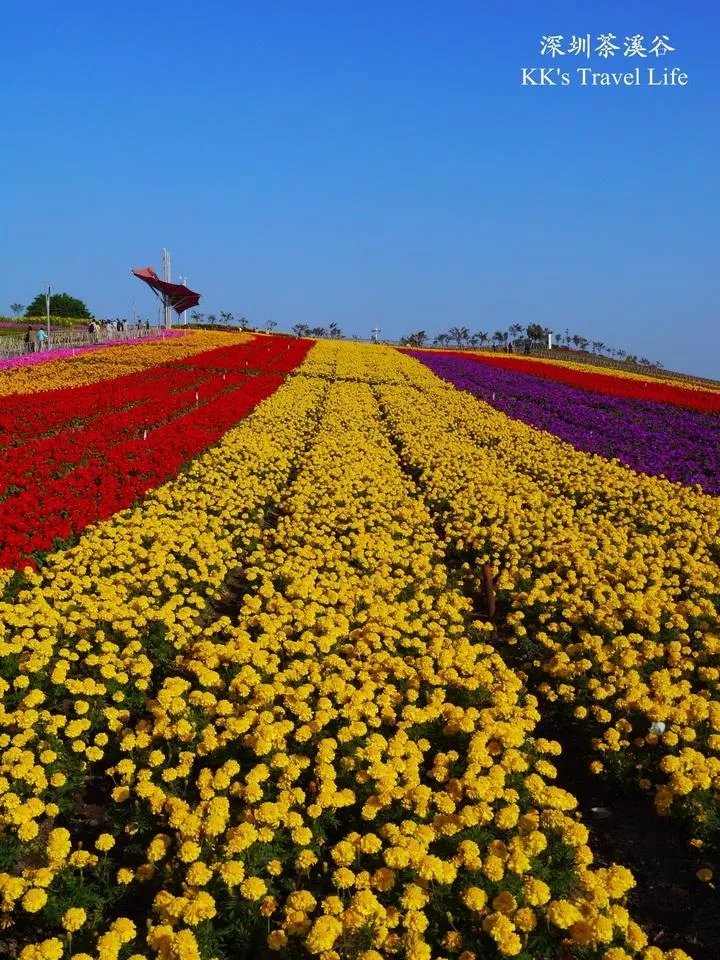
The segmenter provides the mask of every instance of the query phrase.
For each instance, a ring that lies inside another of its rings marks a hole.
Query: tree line
[[[596,355],[603,355],[644,366],[663,367],[660,362],[652,362],[644,357],[640,358],[599,340],[592,340],[566,329],[564,333],[536,323],[524,327],[517,322],[502,330],[497,330],[491,334],[485,331],[471,332],[467,326],[455,326],[431,339],[423,329],[401,338],[401,346],[422,347],[431,343],[436,346],[479,347],[491,346],[495,348],[504,349],[510,345],[524,347],[536,348],[546,346],[551,335],[554,348],[574,349],[580,352],[591,352]]]

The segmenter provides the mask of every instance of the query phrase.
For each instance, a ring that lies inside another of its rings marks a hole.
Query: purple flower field
[[[635,470],[690,485],[699,484],[706,493],[720,494],[720,417],[655,402],[613,397],[578,389],[537,376],[505,370],[470,359],[419,350],[406,350],[407,354],[421,361],[436,374],[460,389],[471,392],[498,410],[533,427],[550,432],[580,450],[610,458],[615,457]]]

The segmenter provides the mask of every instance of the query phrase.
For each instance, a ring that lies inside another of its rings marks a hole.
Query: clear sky
[[[187,274],[206,314],[226,310],[256,322],[339,324],[345,333],[368,337],[376,324],[388,338],[423,328],[432,336],[457,324],[491,332],[517,321],[570,330],[700,375],[720,377],[719,144],[718,8],[712,3],[642,2],[433,2],[390,0],[279,3],[266,0],[161,0],[107,4],[77,0],[4,0],[2,7],[3,68],[0,86],[0,314],[15,300],[27,304],[46,281],[86,301],[97,316],[156,315],[153,294],[130,276],[131,267],[153,265],[159,273],[162,246],[172,252],[173,278]],[[620,47],[613,58],[541,54],[541,36],[591,36],[592,46],[608,32]],[[578,67],[622,73],[640,67],[643,84],[610,88],[579,85]],[[521,86],[522,67],[558,67],[573,74],[570,86]],[[657,35],[667,35],[674,52],[645,58],[624,56],[624,39],[637,33],[648,47]],[[679,68],[688,75],[688,86],[646,86],[647,69]]]

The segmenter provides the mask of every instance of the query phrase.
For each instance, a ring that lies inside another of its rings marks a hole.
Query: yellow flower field
[[[408,464],[420,471],[423,490],[445,521],[448,541],[466,565],[464,573],[476,592],[482,589],[479,565],[490,563],[498,571],[497,588],[507,608],[504,622],[509,643],[522,644],[529,670],[539,671],[545,678],[537,689],[549,699],[575,704],[575,714],[592,726],[598,752],[597,769],[604,763],[631,769],[644,788],[654,791],[656,807],[663,814],[676,807],[694,820],[701,835],[709,828],[717,841],[720,788],[720,706],[716,699],[720,645],[715,598],[720,591],[716,546],[720,532],[720,501],[698,492],[577,451],[553,437],[511,420],[457,391],[438,385],[434,390],[384,389],[380,396]]]
[[[328,960],[475,960],[511,956],[526,960],[687,960],[686,952],[652,946],[625,901],[636,881],[622,863],[598,866],[574,795],[554,784],[559,744],[536,733],[545,706],[563,703],[596,738],[597,755],[614,776],[649,780],[659,811],[715,811],[720,720],[715,691],[718,501],[585,454],[508,418],[442,382],[418,362],[381,346],[320,342],[280,389],[173,481],[83,535],[74,548],[49,555],[38,570],[0,576],[0,927],[22,960],[227,960],[271,956]],[[475,610],[483,562],[494,567],[501,616],[495,625]]]

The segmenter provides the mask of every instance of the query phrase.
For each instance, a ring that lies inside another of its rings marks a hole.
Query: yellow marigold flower
[[[102,852],[106,852],[113,848],[115,844],[114,838],[109,833],[102,833],[97,839],[95,843],[95,848]]]
[[[195,926],[200,923],[216,916],[216,906],[213,897],[205,891],[199,891],[195,896],[193,900],[189,901],[183,910],[182,919],[191,926]]]
[[[503,914],[510,915],[514,913],[517,908],[517,902],[515,898],[509,891],[504,890],[494,897],[492,902],[493,910]]]
[[[28,842],[34,839],[39,834],[39,827],[36,821],[32,820],[28,820],[20,825],[17,831],[17,835],[20,840],[24,842]]]
[[[25,911],[29,913],[34,913],[40,911],[45,905],[47,901],[47,895],[44,889],[32,888],[22,897],[22,905]]]
[[[69,908],[61,918],[61,922],[64,929],[70,932],[74,932],[78,930],[85,924],[87,917],[86,911],[81,908]]]
[[[712,869],[707,867],[698,869],[696,873],[696,877],[702,882],[710,882],[713,878],[714,874]]]
[[[573,924],[582,919],[582,916],[577,908],[573,904],[565,899],[551,901],[547,909],[547,915],[550,922],[561,929],[569,929]]]
[[[311,954],[317,954],[331,949],[336,941],[343,931],[343,925],[334,917],[330,915],[325,915],[315,920],[305,941],[305,945]]]
[[[67,858],[71,850],[70,834],[66,828],[55,828],[49,833],[46,849],[49,862],[59,862]]]
[[[298,870],[303,871],[308,870],[318,862],[318,858],[313,851],[306,849],[300,852],[295,861],[295,865]]]
[[[631,871],[624,867],[614,863],[609,869],[606,879],[606,888],[611,898],[618,899],[625,895],[636,883]]]
[[[201,848],[199,844],[191,840],[187,840],[182,843],[178,852],[178,856],[183,862],[190,863],[198,859],[201,853]]]
[[[198,887],[206,885],[212,878],[213,874],[206,864],[201,861],[196,861],[189,868],[186,875],[186,881],[189,885]]]
[[[270,950],[277,951],[283,950],[288,945],[288,938],[286,933],[282,930],[275,930],[270,933],[267,938],[267,943]]]
[[[134,923],[128,918],[120,917],[111,924],[111,929],[120,939],[123,944],[129,943],[136,935],[136,928]]]
[[[463,941],[462,935],[458,932],[453,930],[454,931],[447,931],[442,938],[443,947],[450,952],[459,952],[462,947]]]
[[[219,873],[224,882],[231,888],[241,883],[245,878],[245,868],[243,863],[239,861],[227,861],[220,866]]]
[[[334,885],[340,889],[347,889],[353,886],[355,882],[355,876],[352,871],[344,867],[342,867],[332,873],[332,878]]]
[[[248,900],[255,901],[264,897],[267,892],[267,887],[264,881],[258,877],[248,877],[240,886],[240,891],[243,897]]]
[[[21,960],[60,960],[64,952],[64,946],[62,941],[57,938],[47,939],[36,945],[24,947],[19,956]]]
[[[530,877],[525,880],[523,885],[526,902],[531,906],[540,906],[546,903],[550,900],[551,892],[549,886],[543,881],[538,878]]]
[[[260,912],[261,916],[265,917],[269,917],[277,910],[278,902],[275,897],[266,896],[261,903]]]
[[[487,903],[487,893],[478,887],[473,886],[467,888],[462,891],[461,897],[466,907],[474,912],[483,912]]]
[[[338,866],[343,866],[348,867],[354,862],[356,855],[356,851],[353,845],[346,841],[341,841],[333,847],[331,851],[331,857]]]
[[[530,932],[536,928],[537,924],[537,918],[535,913],[530,907],[523,907],[516,911],[513,917],[513,922],[517,928],[524,932]]]
[[[323,912],[336,916],[343,913],[344,907],[342,900],[338,897],[333,895],[330,895],[323,900],[321,906]]]

